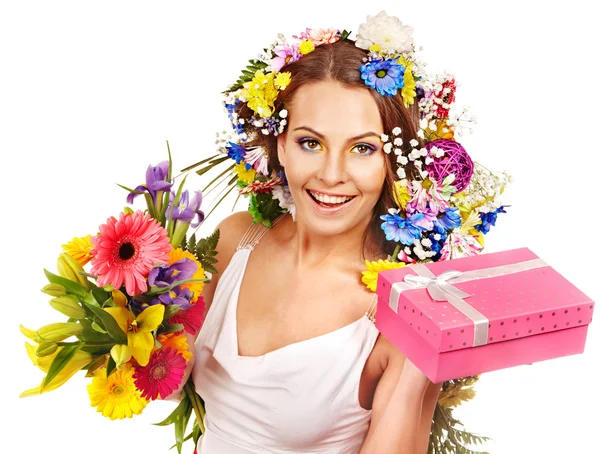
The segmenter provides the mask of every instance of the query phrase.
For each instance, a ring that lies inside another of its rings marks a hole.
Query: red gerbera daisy
[[[106,223],[100,226],[100,233],[90,239],[95,248],[90,252],[94,256],[91,261],[91,274],[97,277],[98,286],[104,286],[109,284],[118,290],[124,283],[127,293],[131,296],[145,292],[148,288],[146,279],[152,267],[158,264],[167,264],[171,248],[167,231],[155,220],[148,214],[137,211],[132,214],[121,213],[119,220],[111,216]]]
[[[241,194],[251,193],[249,192],[258,193],[267,193],[272,192],[273,186],[283,183],[283,177],[276,177],[265,182],[254,182],[249,184],[238,192]]]
[[[158,398],[164,399],[180,386],[185,371],[186,365],[186,361],[180,353],[168,347],[159,349],[153,352],[147,365],[143,367],[137,367],[133,377],[135,381],[136,388],[141,391],[142,396],[150,400],[154,400]]]
[[[188,309],[180,311],[169,319],[169,324],[175,324],[179,323],[183,325],[186,332],[192,335],[195,335],[201,327],[204,320],[205,303],[203,297],[199,296],[196,302]]]

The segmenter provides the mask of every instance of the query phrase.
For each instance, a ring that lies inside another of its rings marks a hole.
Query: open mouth
[[[351,202],[356,196],[343,196],[345,197],[330,196],[314,192],[308,190],[306,191],[314,202],[320,206],[327,208],[339,208],[344,206]]]

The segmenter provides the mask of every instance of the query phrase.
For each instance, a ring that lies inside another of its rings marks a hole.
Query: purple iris
[[[448,231],[459,227],[461,223],[461,217],[456,207],[451,207],[446,210],[441,217],[437,218],[434,222],[436,223],[439,228],[439,230]]]
[[[404,76],[405,66],[392,59],[376,59],[369,62],[365,65],[360,65],[361,77],[367,86],[374,88],[382,95],[387,96],[392,96],[397,94],[397,89],[404,87]]]
[[[163,265],[152,268],[148,276],[148,281],[150,286],[167,287],[179,281],[192,279],[193,276],[197,269],[197,265],[192,259],[184,258],[170,265]]]
[[[177,205],[173,206],[175,194],[171,192],[169,204],[166,213],[166,218],[169,219],[177,220],[184,223],[191,223],[196,217],[198,222],[190,224],[193,227],[197,227],[204,219],[204,212],[200,208],[202,201],[202,191],[196,191],[190,201],[188,190],[184,190],[181,194]]]
[[[159,302],[165,305],[178,305],[183,310],[187,310],[192,306],[190,302],[192,297],[192,293],[188,287],[177,286],[167,292],[160,294],[157,298]],[[154,304],[155,299],[152,304]]]
[[[494,211],[486,213],[480,213],[479,216],[481,220],[481,224],[475,226],[476,229],[484,234],[488,234],[490,227],[495,225],[498,213],[506,213],[505,209],[504,211],[505,206],[501,206]]]
[[[383,215],[379,218],[385,221],[381,226],[386,235],[386,240],[400,242],[405,245],[410,245],[414,244],[414,240],[420,237],[423,229],[417,225],[424,217],[423,213],[417,213],[411,216],[407,219],[403,218],[397,211],[396,213]]]
[[[170,190],[172,183],[168,179],[169,161],[162,161],[156,166],[149,166],[146,173],[146,181],[145,185],[140,185],[135,188],[135,191],[144,192],[148,192],[151,196],[156,206],[157,203],[157,193],[160,191]],[[127,197],[127,202],[131,204],[133,201],[139,194],[133,193],[129,193]]]

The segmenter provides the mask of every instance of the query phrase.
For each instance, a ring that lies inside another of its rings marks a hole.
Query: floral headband
[[[395,155],[397,164],[394,194],[396,206],[388,208],[388,214],[381,215],[387,239],[399,243],[392,259],[407,262],[476,253],[483,247],[483,236],[495,222],[496,215],[504,211],[497,199],[511,178],[505,174],[497,174],[472,161],[468,153],[455,138],[470,129],[474,121],[465,108],[457,113],[454,104],[457,85],[453,76],[448,74],[429,76],[423,71],[425,65],[418,60],[412,37],[412,28],[382,11],[359,26],[354,45],[368,52],[357,70],[366,86],[382,96],[397,96],[399,92],[405,107],[417,104],[420,119],[417,137],[405,145],[401,128],[397,127],[381,135],[384,153]],[[217,135],[218,154],[187,168],[205,164],[197,173],[202,174],[224,162],[231,163],[206,188],[215,187],[226,182],[225,193],[210,212],[236,187],[241,195],[250,197],[248,209],[255,221],[269,226],[276,217],[288,211],[295,220],[295,206],[283,172],[275,172],[269,168],[267,151],[261,146],[253,145],[260,136],[276,136],[283,133],[287,124],[288,113],[277,97],[290,84],[292,76],[285,68],[321,46],[348,39],[351,32],[334,28],[322,29],[308,29],[288,41],[282,34],[256,59],[251,60],[236,82],[225,91],[225,108],[232,126],[232,132]],[[451,252],[442,252],[448,240],[453,244]]]

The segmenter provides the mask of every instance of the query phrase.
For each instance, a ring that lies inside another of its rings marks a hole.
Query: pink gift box
[[[526,247],[512,250],[451,260],[412,265],[379,273],[377,289],[378,299],[376,325],[380,332],[401,351],[434,383],[559,357],[583,353],[589,324],[592,320],[593,301]],[[462,291],[468,296],[452,295]],[[432,296],[448,301],[434,300]],[[415,278],[419,274],[426,277]]]

